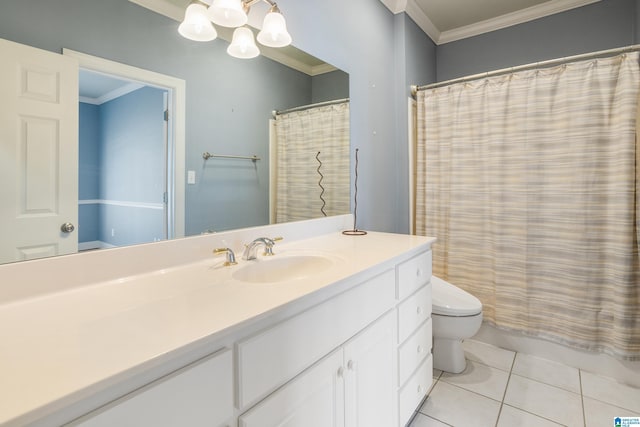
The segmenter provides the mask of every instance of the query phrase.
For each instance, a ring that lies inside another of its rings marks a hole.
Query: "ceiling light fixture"
[[[273,0],[213,0],[208,8],[203,3],[195,2],[187,7],[184,20],[180,25],[178,31],[184,37],[196,41],[209,41],[215,39],[217,35],[214,24],[226,27],[235,28],[231,43],[227,50],[230,55],[239,58],[253,58],[261,53],[255,43],[253,31],[245,26],[248,20],[248,14],[252,6],[260,2],[268,3],[270,8],[264,19],[262,27],[257,36],[258,42],[265,46],[276,48],[284,47],[292,43],[292,39],[286,28],[286,22],[284,17]]]

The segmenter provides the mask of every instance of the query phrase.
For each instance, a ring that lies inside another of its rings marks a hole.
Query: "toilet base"
[[[463,348],[462,347],[462,340],[456,339],[451,339],[434,337],[433,350],[433,368],[443,371],[456,374],[465,370],[466,366],[466,361]]]

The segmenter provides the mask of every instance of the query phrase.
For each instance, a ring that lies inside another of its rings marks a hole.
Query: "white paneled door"
[[[78,237],[77,225],[78,213],[78,69],[77,60],[54,53],[0,39],[0,170],[0,263],[31,259],[76,252]]]

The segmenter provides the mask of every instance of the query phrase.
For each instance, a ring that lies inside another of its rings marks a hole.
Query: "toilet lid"
[[[461,289],[433,275],[431,279],[432,289],[432,311],[436,314],[454,316],[469,316],[478,314],[482,312],[482,303],[476,297]]]

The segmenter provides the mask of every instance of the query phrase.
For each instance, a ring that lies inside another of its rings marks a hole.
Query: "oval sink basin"
[[[331,267],[335,263],[330,259],[322,256],[310,255],[300,255],[279,257],[277,255],[272,258],[264,258],[252,261],[248,264],[241,267],[231,275],[234,279],[248,282],[261,283],[269,283],[303,279],[320,273]]]

